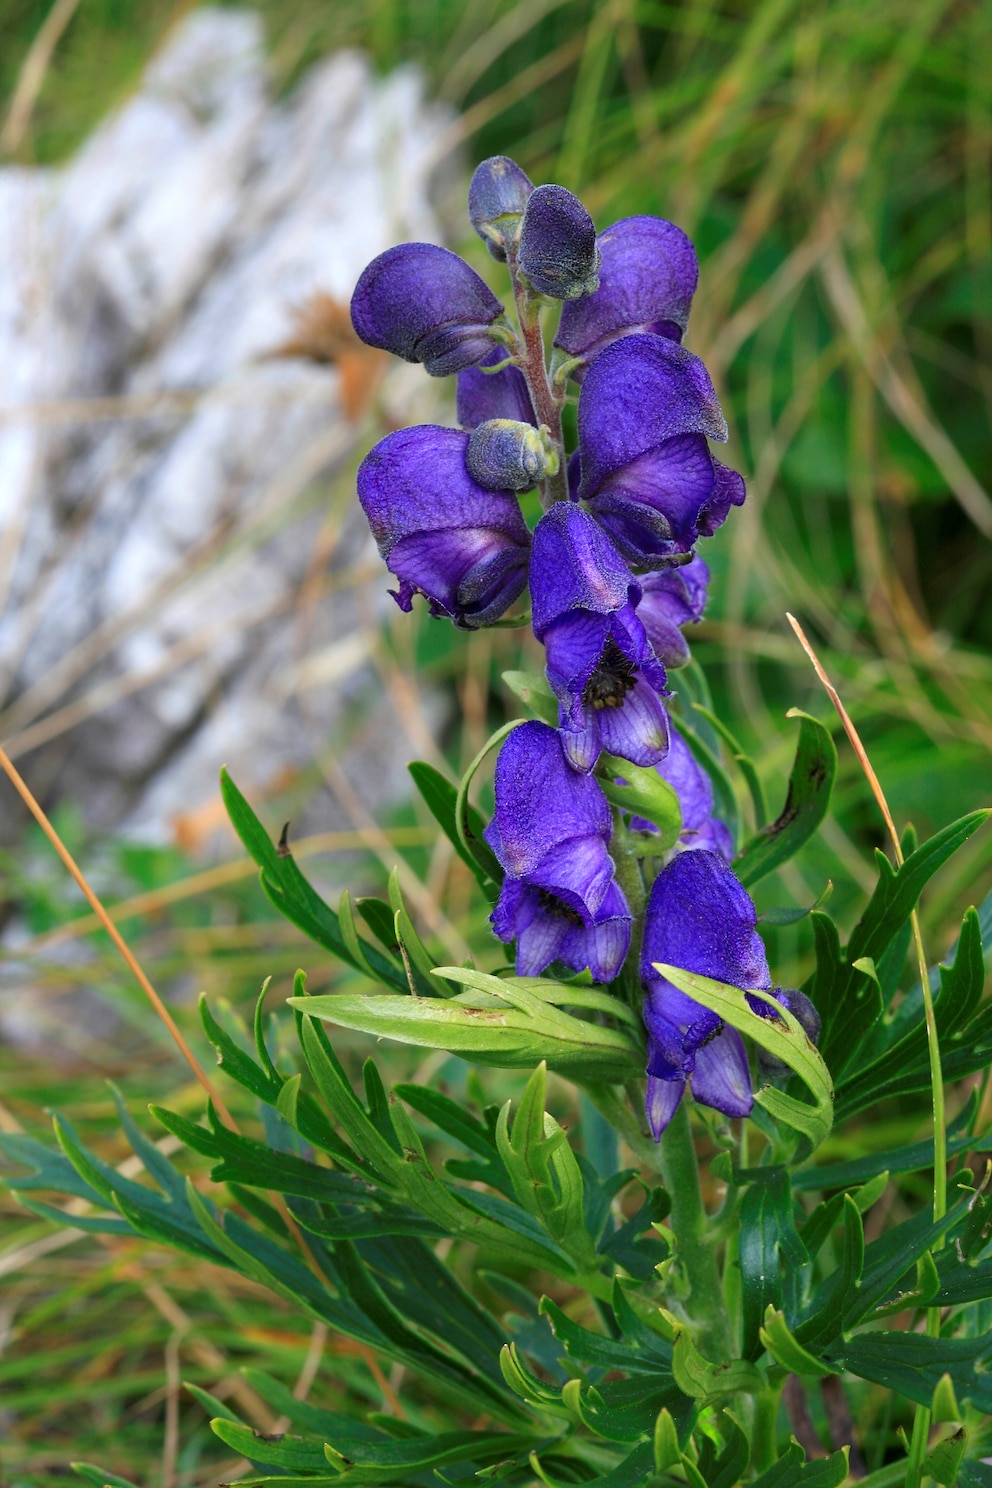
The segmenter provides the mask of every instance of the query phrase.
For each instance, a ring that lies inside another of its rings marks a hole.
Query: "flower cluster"
[[[369,453],[358,472],[358,494],[404,610],[421,594],[432,611],[469,630],[498,622],[529,589],[533,633],[545,651],[547,683],[558,705],[558,728],[534,720],[515,729],[501,747],[495,774],[496,809],[485,835],[506,875],[491,921],[497,937],[516,944],[517,973],[536,976],[555,964],[606,982],[618,976],[629,953],[634,915],[614,873],[618,851],[634,863],[654,824],[611,808],[601,782],[617,778],[617,760],[658,771],[680,798],[682,835],[652,886],[645,919],[642,964],[649,1049],[647,1117],[658,1136],[689,1082],[696,1098],[734,1116],[751,1107],[748,1065],[739,1036],[658,977],[651,967],[658,959],[753,989],[771,985],[751,902],[727,864],[734,850],[728,829],[714,815],[711,783],[668,718],[668,671],[690,660],[683,629],[702,616],[710,570],[694,550],[744,499],[744,481],[711,454],[710,441],[726,441],[727,427],[705,365],[681,344],[699,271],[693,246],[678,226],[650,216],[628,217],[599,234],[581,201],[559,185],[534,186],[515,162],[497,156],[478,166],[469,189],[469,218],[494,259],[508,268],[517,321],[464,259],[435,245],[411,243],[388,250],[365,268],[352,298],[352,322],[363,341],[423,366],[431,376],[457,375],[457,429],[429,425],[392,432]],[[562,305],[550,360],[546,357],[542,323],[552,302]],[[566,449],[561,412],[577,401],[577,448]],[[541,515],[529,528],[519,498],[536,490]]]

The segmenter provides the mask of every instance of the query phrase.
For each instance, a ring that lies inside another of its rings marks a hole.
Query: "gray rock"
[[[423,99],[420,78],[410,69],[377,80],[363,56],[344,52],[317,66],[285,103],[271,100],[260,23],[250,12],[205,9],[190,14],[147,70],[140,88],[62,170],[0,170],[0,732],[48,800],[67,793],[80,802],[92,827],[160,841],[217,796],[217,767],[226,762],[245,786],[262,788],[311,762],[315,749],[355,720],[343,764],[374,807],[405,789],[404,763],[413,753],[369,667],[370,616],[392,602],[360,512],[335,481],[362,435],[342,414],[338,370],[271,353],[292,338],[300,309],[318,292],[345,303],[365,262],[395,241],[441,238],[430,184],[450,118]],[[402,419],[441,417],[438,388],[413,369],[397,368],[383,393]],[[303,613],[296,602],[316,559],[326,567],[328,592]]]

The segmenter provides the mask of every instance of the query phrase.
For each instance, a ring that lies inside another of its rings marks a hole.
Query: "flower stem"
[[[540,483],[541,504],[545,511],[557,502],[568,499],[567,470],[561,418],[562,398],[556,395],[548,379],[541,323],[541,300],[521,284],[517,275],[515,251],[511,250],[508,257],[523,343],[522,370],[527,383],[532,406],[539,425],[545,426],[559,455],[559,466],[555,474],[546,476]]]
[[[699,1325],[699,1344],[702,1352],[711,1362],[724,1363],[732,1357],[732,1346],[715,1251],[707,1235],[707,1217],[702,1201],[697,1158],[692,1138],[687,1106],[683,1099],[661,1138],[660,1149],[662,1176],[672,1204],[670,1223],[678,1242],[678,1260],[690,1285],[692,1316]]]

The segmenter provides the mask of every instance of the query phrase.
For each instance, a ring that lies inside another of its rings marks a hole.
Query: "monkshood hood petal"
[[[541,721],[530,721],[514,729],[501,746],[495,770],[495,812],[483,835],[507,873],[518,878],[540,871],[543,882],[551,884],[549,856],[577,839],[599,838],[605,851],[613,829],[609,805],[596,779],[576,773],[566,761],[557,731]],[[601,870],[590,858],[590,883]]]
[[[588,498],[588,507],[627,561],[638,566],[655,565],[666,559],[675,562],[691,551],[700,537],[713,535],[726,518],[731,505],[741,505],[746,497],[743,479],[713,458],[704,435],[689,434],[672,437],[606,477],[599,489]]]
[[[598,524],[577,503],[564,501],[554,504],[542,517],[535,530],[531,577],[534,633],[542,641],[548,627],[573,610],[592,614],[607,615],[640,598],[640,587],[616,548]]]
[[[496,365],[506,359],[505,348],[497,347],[478,364],[459,372],[456,381],[456,401],[457,419],[462,428],[470,432],[483,423],[496,419],[508,419],[537,425],[525,379],[521,371],[516,367],[508,366],[495,373],[482,372],[481,367]]]
[[[592,295],[565,304],[554,343],[557,348],[589,362],[618,337],[630,333],[649,332],[679,343],[686,329],[692,299],[698,280],[698,261],[691,241],[677,226],[658,217],[644,215],[620,220],[601,233],[596,240],[600,255],[599,287]],[[573,375],[582,377],[579,368]]]
[[[495,342],[489,327],[505,316],[502,304],[470,266],[455,254],[434,244],[406,243],[387,250],[368,265],[360,277],[351,301],[351,317],[356,334],[368,345],[389,351],[408,361],[422,364],[429,375],[446,376],[481,362],[489,356]]]
[[[669,1121],[688,1078],[695,1098],[732,1116],[748,1115],[753,1103],[746,1057],[740,1037],[717,1016],[681,992],[653,969],[655,961],[676,966],[742,989],[770,990],[771,980],[762,942],[756,931],[756,913],[749,895],[719,855],[704,850],[681,853],[664,868],[651,888],[645,918],[641,973],[646,992],[642,1011],[648,1034],[648,1091],[645,1108],[656,1139]],[[765,1010],[766,1005],[755,1000],[755,1011]],[[654,1082],[659,1080],[670,1088],[660,1091]]]
[[[680,627],[698,622],[705,607],[710,574],[707,564],[700,557],[694,557],[688,564],[673,566],[638,576],[643,595],[636,609],[656,656],[668,668],[675,668],[686,664],[690,658],[689,647]]]
[[[723,442],[727,437],[727,427],[707,371],[700,359],[678,344],[661,336],[636,334],[619,338],[594,359],[583,381],[578,413],[578,426],[582,476],[579,494],[582,499],[593,497],[608,477],[666,441],[685,434],[699,434]]]
[[[388,436],[371,450],[359,469],[357,482],[360,501],[383,559],[401,584],[394,596],[402,609],[409,610],[416,592],[427,597],[432,613],[446,615],[465,628],[475,628],[499,617],[521,594],[527,583],[530,536],[513,492],[485,490],[472,479],[465,464],[469,436],[462,431],[429,425],[404,429]]]

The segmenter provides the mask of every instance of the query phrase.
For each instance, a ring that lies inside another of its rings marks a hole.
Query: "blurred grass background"
[[[679,222],[697,241],[703,270],[687,343],[708,362],[733,428],[728,460],[748,476],[749,500],[705,551],[716,573],[710,610],[694,641],[723,716],[758,760],[774,811],[782,803],[793,737],[784,711],[794,704],[834,721],[783,619],[787,609],[802,618],[858,723],[900,826],[911,819],[923,836],[992,795],[992,367],[992,6],[961,0],[654,2],[650,0],[415,0],[262,0],[277,88],[288,91],[315,58],[343,45],[367,48],[382,71],[409,60],[426,71],[431,92],[460,111],[461,173],[490,153],[512,153],[537,181],[557,180],[581,194],[601,226],[627,213],[655,212]],[[245,1394],[235,1369],[248,1361],[310,1388],[321,1357],[337,1347],[269,1297],[150,1247],[89,1237],[71,1243],[3,1198],[0,1258],[0,1478],[6,1485],[63,1483],[67,1458],[96,1459],[141,1482],[179,1488],[216,1482],[234,1469],[179,1386],[180,1377]],[[66,932],[83,905],[32,831],[2,866],[29,939],[8,954],[34,1018],[52,1028],[68,988],[87,986],[94,1020],[58,1052],[0,1049],[3,1127],[44,1132],[46,1108],[57,1104],[122,1160],[105,1078],[117,1080],[136,1111],[151,1098],[195,1112],[200,1098],[103,937],[85,920]],[[78,813],[63,805],[58,824],[111,903],[126,901],[125,931],[153,978],[175,996],[184,1022],[196,1030],[189,993],[202,988],[246,1011],[267,974],[277,1006],[299,960],[319,986],[339,976],[272,915],[243,860],[208,868],[176,851],[88,841]],[[189,5],[160,0],[82,0],[78,5],[6,0],[0,12],[0,97],[21,100],[19,129],[6,133],[8,162],[60,161],[133,86],[153,49]],[[423,731],[411,662],[466,710],[467,736],[439,741],[454,770],[509,708],[497,675],[519,657],[518,633],[467,636],[398,613],[379,637],[377,664],[409,732]],[[834,879],[833,911],[847,929],[872,879],[871,854],[883,831],[856,763],[843,743],[834,817],[793,866],[761,887],[760,906],[810,902]],[[394,812],[378,855],[354,856],[356,880],[381,893],[382,857],[396,849],[443,901],[441,930],[481,944],[482,910],[421,812],[411,805]],[[923,902],[931,960],[947,950],[962,908],[988,892],[992,834],[977,834]],[[324,1403],[350,1410],[384,1397],[374,1361],[353,1359],[342,1385],[325,1361],[314,1389]],[[810,954],[803,924],[773,932],[777,976],[797,981]],[[275,827],[317,783],[326,759],[289,799],[266,804]],[[469,234],[459,245],[495,285],[491,263]],[[901,1130],[918,1130],[923,1113],[893,1111]],[[315,851],[355,850],[356,839],[314,842]],[[271,1426],[258,1404],[240,1402],[253,1421]]]

